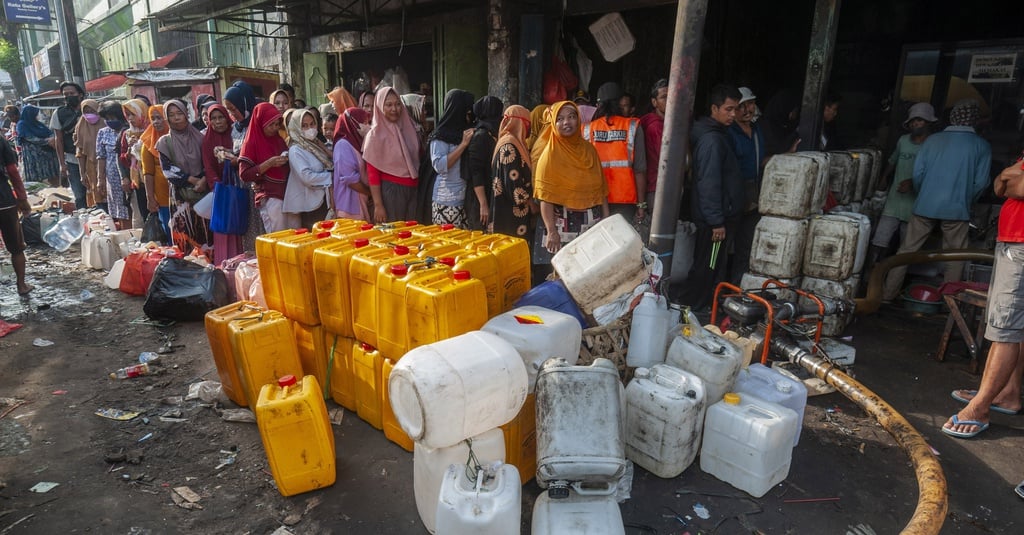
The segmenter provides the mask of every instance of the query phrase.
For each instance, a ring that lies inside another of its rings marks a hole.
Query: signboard
[[[1005,54],[977,54],[972,57],[968,80],[969,83],[1007,83],[1014,82],[1014,75],[1017,53],[1007,53]]]
[[[5,14],[8,21],[12,23],[34,24],[50,26],[51,16],[48,0],[3,0]]]
[[[51,74],[50,58],[49,49],[45,48],[33,55],[33,64],[37,78],[37,79],[41,80]]]

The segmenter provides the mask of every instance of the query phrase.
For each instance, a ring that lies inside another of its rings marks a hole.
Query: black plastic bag
[[[141,242],[155,242],[159,244],[167,244],[169,240],[164,227],[159,218],[158,213],[154,212],[148,215],[144,224],[143,232],[141,238]]]
[[[21,220],[23,239],[26,245],[40,245],[44,244],[41,228],[41,212],[33,212],[22,217]]]
[[[229,304],[227,285],[224,273],[210,266],[204,267],[190,261],[174,258],[165,258],[157,267],[148,290],[143,310],[148,317],[155,319],[167,319],[179,321],[202,321],[208,311]]]

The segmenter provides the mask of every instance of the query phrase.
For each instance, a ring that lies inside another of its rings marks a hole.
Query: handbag
[[[143,232],[141,238],[142,242],[155,242],[163,245],[169,241],[167,234],[157,212],[153,212],[148,215],[144,224]]]
[[[249,194],[247,190],[239,185],[239,177],[231,164],[226,162],[223,169],[221,181],[216,184],[214,190],[213,209],[210,221],[210,228],[214,233],[237,235],[244,235],[248,229],[249,211]]]

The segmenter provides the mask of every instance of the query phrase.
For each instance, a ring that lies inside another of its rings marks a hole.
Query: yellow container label
[[[475,278],[464,280],[455,280],[452,276],[427,282],[414,282],[408,285],[406,295],[408,322],[409,345],[410,349],[449,338],[479,329],[488,319],[486,290],[482,281]]]
[[[351,411],[355,411],[357,406],[355,388],[355,371],[353,357],[354,346],[359,343],[351,338],[333,335],[328,338],[330,345],[329,351],[331,355],[330,362],[330,394],[333,400],[343,407]]]
[[[284,303],[281,291],[281,286],[276,257],[276,243],[283,239],[289,239],[308,234],[304,229],[287,229],[258,236],[255,243],[256,253],[260,275],[261,284],[266,302],[269,309],[279,311],[284,311]]]
[[[248,406],[248,401],[244,393],[238,373],[235,356],[231,344],[230,322],[235,319],[257,315],[263,310],[255,301],[240,301],[208,312],[205,316],[205,326],[213,358],[224,393],[232,401],[242,407]]]
[[[257,422],[271,472],[282,496],[289,496],[333,485],[336,478],[335,443],[322,393],[316,380],[311,376],[306,376],[291,386],[280,387],[276,381],[263,387],[255,405]]]
[[[355,373],[356,410],[359,417],[378,430],[382,429],[381,392],[383,358],[379,351],[367,345],[357,343],[353,350],[353,357]]]
[[[388,387],[388,381],[395,362],[389,358],[384,358],[382,366],[382,386],[380,390],[382,414],[382,424],[385,437],[407,451],[412,452],[414,445],[413,441],[404,431],[398,423],[390,404],[390,399]]]
[[[276,382],[278,378],[288,375],[302,376],[302,369],[294,337],[292,322],[278,311],[266,311],[253,318],[248,317],[232,320],[229,325],[231,336],[231,343],[242,388],[250,407],[254,406],[263,385]]]
[[[524,485],[535,477],[537,469],[536,448],[536,395],[532,393],[527,396],[519,413],[515,419],[500,427],[504,433],[506,456],[505,462],[514,466],[518,469],[521,481]]]
[[[286,315],[293,320],[311,325],[320,323],[320,319],[314,278],[313,255],[316,249],[336,243],[338,239],[333,237],[330,233],[325,232],[318,234],[310,234],[308,238],[285,239],[278,242],[276,252],[282,295],[284,302]]]
[[[320,320],[328,332],[350,338],[354,337],[351,315],[352,308],[351,299],[349,266],[352,255],[360,249],[353,242],[341,240],[314,250],[313,257],[314,284],[317,298]]]

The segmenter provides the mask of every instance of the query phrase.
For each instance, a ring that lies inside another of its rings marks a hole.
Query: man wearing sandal
[[[24,185],[18,170],[18,157],[5,138],[0,137],[0,233],[6,249],[10,254],[16,277],[18,295],[26,296],[33,288],[25,281],[26,267],[25,244],[21,228],[20,217],[28,214],[31,210]]]
[[[995,194],[1008,198],[1000,213],[992,281],[989,289],[985,338],[992,342],[979,388],[975,390],[954,390],[951,396],[960,401],[968,405],[952,417],[941,427],[944,434],[959,438],[973,438],[988,428],[990,412],[1017,414],[1021,409],[1021,383],[1024,372],[1024,164],[1020,160],[1000,173],[993,185]]]

